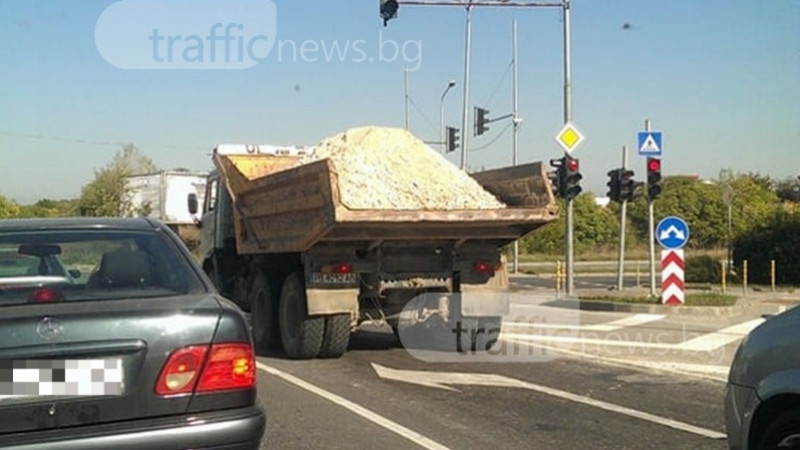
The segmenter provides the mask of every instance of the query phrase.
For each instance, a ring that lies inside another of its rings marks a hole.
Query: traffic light
[[[382,20],[383,18],[385,28],[387,25],[389,20],[397,18],[397,13],[399,6],[397,0],[380,0],[380,16]]]
[[[573,199],[579,195],[582,191],[582,187],[579,185],[583,177],[580,171],[580,167],[579,160],[567,155],[564,158],[564,168],[562,169],[564,174],[563,185],[563,189],[564,193],[563,197],[569,200]]]
[[[647,180],[648,196],[650,201],[657,199],[660,195],[662,191],[661,159],[648,156],[646,164],[647,164]]]
[[[489,116],[489,110],[478,107],[475,107],[475,136],[480,136],[490,129],[487,125],[488,125],[489,121],[488,114]]]
[[[621,169],[615,169],[608,172],[609,182],[606,184],[609,188],[607,195],[611,201],[616,202],[621,202],[620,187],[621,189],[620,178]]]
[[[628,201],[633,201],[634,197],[635,187],[634,172],[626,169],[621,169],[619,177],[619,197],[621,202]]]
[[[446,127],[446,148],[448,153],[452,152],[460,147],[459,140],[459,133],[460,129],[452,127]]]
[[[561,198],[562,194],[562,177],[563,159],[550,159],[550,166],[555,169],[548,172],[548,177],[551,183],[553,194]]]

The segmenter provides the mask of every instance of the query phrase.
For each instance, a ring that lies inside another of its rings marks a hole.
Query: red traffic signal
[[[564,159],[565,162],[564,167],[564,178],[562,187],[563,191],[563,197],[569,200],[573,199],[579,195],[582,191],[582,187],[580,185],[580,181],[584,178],[580,172],[580,164],[578,159],[573,158],[570,156],[565,156]]]
[[[659,197],[662,191],[661,161],[658,158],[648,157],[646,162],[647,168],[647,180],[648,196],[651,202],[652,201]]]
[[[567,170],[570,172],[577,172],[581,169],[580,168],[579,160],[575,159],[568,159],[567,162]]]

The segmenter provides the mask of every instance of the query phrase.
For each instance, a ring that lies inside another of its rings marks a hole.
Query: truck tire
[[[316,357],[319,353],[322,346],[322,342],[325,329],[325,320],[324,316],[314,317],[309,317],[307,310],[307,303],[305,290],[302,275],[296,272],[287,276],[283,284],[280,297],[279,314],[279,325],[282,344],[287,356],[292,359],[308,359]]]
[[[337,358],[342,356],[346,351],[349,344],[351,329],[351,319],[350,314],[338,314],[325,317],[325,329],[322,341],[322,345],[319,353],[319,357],[324,358]]]
[[[278,331],[277,314],[277,305],[271,293],[270,287],[267,276],[263,273],[258,273],[253,281],[249,291],[249,296],[251,304],[251,315],[253,339],[257,350],[267,350],[274,347],[278,342],[279,335]]]

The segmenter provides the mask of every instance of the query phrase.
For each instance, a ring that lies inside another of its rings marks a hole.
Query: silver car
[[[800,449],[800,306],[770,318],[750,333],[741,344],[734,358],[730,372],[725,404],[726,426],[730,448],[734,450],[757,449]]]

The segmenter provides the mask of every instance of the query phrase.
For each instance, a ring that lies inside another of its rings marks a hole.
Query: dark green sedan
[[[178,237],[164,225],[147,219],[41,219],[0,221],[0,345],[0,448],[34,450],[65,449],[257,449],[265,429],[265,414],[256,397],[256,365],[248,323],[239,309],[215,291]]]

